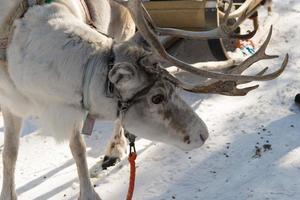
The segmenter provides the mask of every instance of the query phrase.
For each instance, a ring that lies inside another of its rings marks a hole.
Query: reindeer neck
[[[110,70],[113,65],[113,59],[114,61],[112,50],[112,43],[110,48],[98,55],[91,56],[85,68],[84,76],[83,81],[83,107],[92,115],[96,118],[103,120],[113,120],[117,119],[117,110],[118,106],[117,99],[113,95],[113,87],[108,78],[108,74]]]

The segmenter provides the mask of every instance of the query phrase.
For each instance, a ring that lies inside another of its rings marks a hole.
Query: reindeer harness
[[[139,102],[141,98],[148,94],[151,89],[155,84],[158,79],[161,78],[161,74],[159,72],[158,68],[154,70],[148,72],[154,74],[154,77],[150,84],[137,92],[129,99],[124,100],[118,90],[114,85],[109,79],[109,73],[113,67],[115,63],[115,57],[113,51],[113,43],[111,49],[109,59],[107,65],[108,66],[107,71],[105,86],[105,94],[107,98],[111,98],[117,100],[117,108],[116,115],[122,122],[127,112],[131,106]],[[87,135],[91,135],[95,121],[89,113],[90,107],[89,93],[89,89],[92,77],[97,66],[90,65],[86,65],[85,69],[83,81],[83,94],[82,105],[86,112],[86,117],[82,131],[82,134]]]

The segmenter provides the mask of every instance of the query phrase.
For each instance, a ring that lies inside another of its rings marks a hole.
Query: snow
[[[188,200],[200,199],[215,200],[295,200],[300,198],[300,107],[294,103],[294,97],[300,90],[300,80],[297,74],[300,69],[300,52],[299,48],[300,42],[297,36],[299,32],[300,0],[274,1],[274,18],[278,16],[274,22],[274,30],[272,39],[268,49],[269,53],[281,55],[280,59],[260,63],[258,67],[267,64],[271,71],[280,65],[284,54],[288,52],[290,56],[290,61],[287,70],[276,80],[260,83],[260,87],[245,97],[228,97],[217,95],[202,95],[186,93],[181,93],[184,98],[207,124],[210,131],[210,138],[204,146],[190,152],[184,152],[174,147],[141,139],[137,143],[138,154],[136,187],[134,195],[134,200],[167,200],[171,199]],[[76,199],[79,191],[76,168],[67,143],[58,144],[50,137],[42,136],[36,131],[33,120],[28,120],[24,125],[21,138],[19,155],[16,171],[16,187],[20,200],[71,199]],[[96,190],[104,200],[114,200],[125,199],[127,191],[129,175],[129,166],[126,159],[116,166],[100,173],[97,178],[92,178]],[[112,128],[112,123],[98,123],[92,137],[86,137],[89,167],[96,167],[98,162],[104,153],[105,146],[111,136]],[[3,147],[3,123],[1,118],[0,125],[0,152]],[[264,151],[263,145],[271,144],[271,149]],[[262,148],[260,156],[256,155],[256,148]]]

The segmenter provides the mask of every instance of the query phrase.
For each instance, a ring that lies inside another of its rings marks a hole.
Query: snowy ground
[[[291,57],[287,71],[276,80],[262,83],[260,88],[245,97],[227,97],[216,95],[199,95],[183,93],[184,97],[208,125],[210,132],[210,139],[202,148],[189,152],[183,152],[173,147],[140,139],[137,145],[139,151],[136,186],[134,200],[167,200],[171,199],[188,200],[200,199],[213,200],[296,200],[300,198],[300,108],[294,104],[293,98],[300,90],[299,72],[300,68],[300,41],[296,34],[300,32],[298,19],[300,19],[300,0],[273,0],[275,5],[274,10],[280,17],[275,20],[273,37],[268,52],[282,55],[288,51]],[[75,165],[67,144],[56,144],[52,138],[40,136],[30,122],[26,122],[24,127],[16,173],[17,192],[20,200],[45,200],[76,199],[79,190]],[[118,166],[100,174],[98,178],[93,179],[97,191],[104,200],[120,200],[125,199],[128,184],[129,168],[127,161],[123,161]],[[93,166],[104,152],[105,145],[109,139],[112,127],[111,123],[99,123],[92,137],[87,139],[89,166]],[[279,67],[281,59],[266,62],[272,67]],[[0,153],[3,146],[3,128],[0,129]],[[261,156],[256,156],[256,147],[261,149]],[[263,149],[271,145],[271,149]]]

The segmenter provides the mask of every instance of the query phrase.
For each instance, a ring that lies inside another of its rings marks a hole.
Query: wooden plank
[[[186,29],[193,29],[197,30],[205,28],[205,18],[206,0],[201,0],[197,1],[193,0],[187,1],[189,0],[177,0],[173,1],[159,1],[143,2],[146,8],[156,24],[161,27],[166,27]]]

